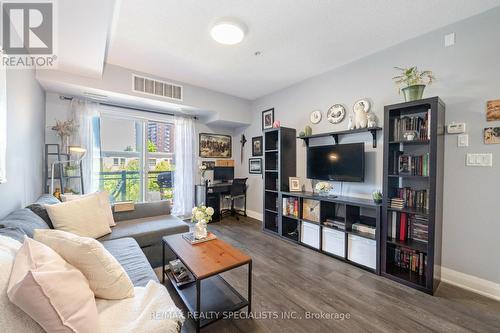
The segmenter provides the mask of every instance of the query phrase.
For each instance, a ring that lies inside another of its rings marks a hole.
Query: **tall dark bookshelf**
[[[438,96],[417,101],[385,106],[384,129],[384,161],[383,190],[384,196],[382,213],[381,272],[383,276],[421,291],[433,294],[441,280],[441,253],[443,198],[444,144],[445,104]]]
[[[264,207],[263,212],[263,230],[280,236],[285,231],[283,227],[281,216],[281,191],[289,191],[289,177],[296,177],[296,130],[291,128],[281,127],[263,131],[264,143],[264,160],[263,167],[264,188],[263,203]],[[293,228],[293,221],[285,226],[286,230]]]

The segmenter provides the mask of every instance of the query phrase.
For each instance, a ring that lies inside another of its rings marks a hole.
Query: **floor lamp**
[[[78,164],[83,160],[86,155],[87,151],[85,148],[79,147],[74,146],[69,148],[70,153],[81,154],[80,158],[75,160],[57,161],[53,162],[52,166],[51,175],[51,181],[50,194],[54,194],[54,175],[55,165],[58,164],[67,164],[74,162]],[[60,174],[61,178],[63,177],[62,173],[61,175]],[[63,189],[61,189],[62,193]]]

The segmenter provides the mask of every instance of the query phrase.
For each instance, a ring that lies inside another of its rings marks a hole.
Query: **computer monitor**
[[[217,181],[226,181],[233,180],[234,178],[234,167],[214,167],[214,180]]]

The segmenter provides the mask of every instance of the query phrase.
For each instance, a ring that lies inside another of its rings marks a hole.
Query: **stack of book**
[[[425,115],[421,116],[406,116],[399,118],[394,119],[393,126],[393,139],[396,141],[401,141],[405,140],[404,134],[410,131],[417,133],[417,137],[413,140],[425,140],[430,139],[430,126],[428,126],[430,122],[430,115],[428,111]]]
[[[287,216],[291,216],[297,218],[298,218],[299,214],[298,203],[298,198],[283,198],[283,215]]]
[[[415,240],[427,243],[428,241],[428,221],[426,217],[418,215],[414,215],[411,221],[411,238]]]
[[[427,243],[428,239],[428,221],[426,217],[419,215],[409,214],[402,212],[397,212],[393,211],[389,217],[388,230],[388,237],[401,241],[405,241],[410,238],[414,240]]]
[[[371,236],[375,237],[376,229],[375,227],[359,223],[356,223],[352,224],[352,231],[354,231],[371,235]]]
[[[399,155],[398,160],[398,171],[400,175],[429,176],[429,154],[427,154],[416,156],[407,155],[403,154]]]
[[[328,219],[326,219],[326,220],[323,224],[330,227],[333,227],[340,230],[345,230],[345,222],[336,220]]]
[[[390,205],[391,208],[400,209],[404,208],[404,200],[400,198],[396,197],[395,198],[391,198]]]
[[[427,258],[426,254],[418,251],[397,247],[394,250],[394,262],[395,266],[408,271],[413,272],[423,277],[427,263]]]
[[[403,188],[397,188],[397,198],[402,199],[403,201],[403,207],[413,208],[420,209],[428,209],[428,201],[427,190],[416,190],[409,187],[405,187]],[[392,206],[392,202],[394,198],[391,198],[391,208]],[[399,201],[396,202],[399,203]],[[397,207],[392,207],[395,208]]]

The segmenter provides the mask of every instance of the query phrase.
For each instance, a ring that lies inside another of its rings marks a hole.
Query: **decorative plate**
[[[322,117],[322,115],[321,111],[317,110],[313,111],[312,111],[310,115],[310,120],[312,124],[317,124],[321,121]]]
[[[363,107],[363,108],[366,113],[369,112],[371,106],[369,101],[364,99],[363,99],[356,101],[353,107],[353,110],[356,111],[358,107]]]
[[[344,119],[346,112],[345,108],[343,105],[339,104],[333,104],[335,105],[331,106],[327,113],[327,118],[330,123],[335,124],[339,123]]]

